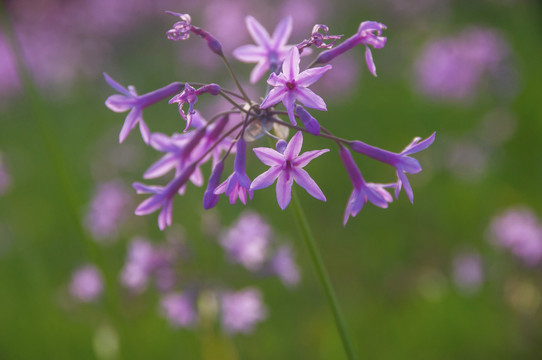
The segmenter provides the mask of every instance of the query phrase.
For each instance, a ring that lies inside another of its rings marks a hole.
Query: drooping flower
[[[103,280],[100,271],[93,265],[88,264],[79,268],[74,272],[70,285],[70,294],[81,302],[91,302],[97,299],[103,293]]]
[[[246,334],[252,332],[256,324],[264,320],[267,316],[267,310],[262,300],[261,292],[255,288],[246,288],[236,292],[231,291],[223,292],[220,297],[221,322],[224,329],[228,334],[242,333]]]
[[[351,149],[379,161],[395,167],[398,180],[395,192],[396,199],[397,198],[402,187],[403,187],[411,203],[413,202],[413,192],[407,177],[406,178],[406,173],[414,174],[419,172],[422,170],[421,166],[417,160],[409,156],[425,149],[431,145],[434,142],[436,133],[434,133],[422,142],[420,137],[414,138],[412,142],[405,147],[400,153],[395,153],[372,146],[359,141],[354,141],[350,142]]]
[[[334,45],[336,41],[340,39],[344,35],[329,35],[329,30],[328,26],[321,24],[315,24],[312,30],[311,38],[304,41],[297,45],[297,46],[301,53],[306,48],[313,45],[319,48],[331,49]],[[324,43],[328,40],[332,40],[328,44]]]
[[[257,177],[251,184],[250,189],[255,190],[267,187],[274,183],[275,179],[278,179],[276,188],[278,205],[283,209],[287,207],[291,199],[291,191],[294,180],[312,196],[319,200],[326,201],[324,194],[315,182],[303,168],[312,160],[329,151],[328,149],[309,151],[299,155],[303,141],[302,132],[297,132],[291,139],[283,153],[270,148],[255,148],[253,149],[257,157],[266,165],[270,166],[270,169]]]
[[[104,72],[105,79],[109,85],[121,94],[110,95],[104,104],[113,112],[124,112],[130,110],[126,118],[123,126],[119,135],[119,142],[122,143],[126,138],[132,129],[138,124],[140,129],[141,135],[145,143],[148,144],[150,140],[150,131],[143,119],[142,114],[143,109],[155,103],[171,96],[180,91],[182,83],[172,83],[164,87],[149,93],[141,95],[137,94],[135,87],[131,86],[125,88]]]
[[[253,212],[244,212],[239,218],[220,238],[220,243],[227,253],[229,260],[234,262],[239,263],[249,270],[254,271],[258,270],[263,264],[267,257],[269,250],[269,246],[271,239],[271,229],[268,223],[263,220],[261,216]]]
[[[369,45],[376,49],[380,49],[385,46],[387,38],[382,36],[382,30],[386,29],[386,25],[372,21],[366,21],[361,23],[358,29],[358,32],[346,40],[338,46],[320,53],[317,59],[317,63],[327,63],[336,57],[360,44],[364,44],[366,48],[365,55],[366,61],[368,68],[372,75],[376,76],[376,69],[371,51]]]
[[[220,86],[213,84],[204,85],[197,90],[191,86],[187,82],[183,91],[175,96],[169,100],[169,104],[178,103],[179,112],[184,120],[186,121],[186,126],[183,132],[186,132],[190,127],[192,123],[192,117],[197,113],[194,109],[194,105],[197,101],[199,96],[203,94],[208,93],[212,95],[218,95],[220,92]],[[188,113],[183,112],[183,105],[187,102],[189,106]]]
[[[253,192],[250,188],[251,183],[246,173],[246,141],[241,137],[237,142],[237,151],[234,164],[234,172],[221,184],[215,189],[215,194],[221,194],[223,193],[230,198],[230,204],[235,204],[238,198],[245,205],[247,201],[247,190],[251,200],[253,196]]]
[[[326,72],[332,68],[331,64],[323,67],[313,68],[308,69],[300,73],[299,62],[300,64],[300,55],[297,47],[292,47],[282,65],[282,72],[278,75],[272,73],[267,82],[270,85],[275,87],[269,93],[260,106],[260,108],[264,109],[274,105],[282,101],[287,110],[290,121],[295,125],[296,123],[294,112],[294,104],[295,100],[299,101],[304,105],[308,107],[323,111],[327,110],[326,105],[322,98],[306,87],[311,85],[315,82]]]
[[[384,208],[388,208],[388,203],[393,201],[393,197],[388,192],[385,188],[395,186],[395,184],[384,184],[366,183],[359,169],[355,163],[349,150],[345,147],[341,145],[339,153],[348,174],[352,182],[354,188],[348,200],[343,220],[343,226],[347,223],[349,216],[353,217],[357,215],[368,201],[379,207]]]
[[[288,52],[293,45],[286,45],[292,31],[292,16],[286,17],[278,24],[271,37],[265,28],[252,16],[246,16],[246,24],[250,34],[257,45],[244,45],[235,49],[233,54],[238,60],[249,63],[257,63],[250,76],[250,83],[256,83],[268,70],[279,66],[286,56]]]

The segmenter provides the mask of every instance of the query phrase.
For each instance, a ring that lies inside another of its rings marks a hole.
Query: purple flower
[[[174,327],[188,327],[196,323],[198,319],[197,313],[195,307],[195,302],[193,296],[185,293],[173,293],[163,297],[161,301],[161,308],[164,315]]]
[[[215,194],[226,193],[224,194],[230,198],[230,204],[235,204],[238,198],[245,205],[247,201],[247,190],[251,200],[253,196],[253,191],[249,189],[251,184],[250,180],[246,174],[246,143],[244,139],[240,138],[237,143],[236,155],[234,165],[234,172],[228,177],[226,181],[219,185],[215,190]]]
[[[282,101],[288,112],[291,123],[296,124],[294,113],[294,103],[297,98],[305,106],[323,111],[327,110],[326,105],[322,98],[307,88],[315,82],[326,72],[332,68],[330,64],[322,67],[308,69],[300,73],[299,65],[300,59],[300,55],[297,47],[293,47],[284,61],[282,67],[282,72],[278,75],[272,73],[267,82],[270,85],[274,86],[260,106],[260,108],[264,109],[274,105]]]
[[[136,238],[131,241],[128,252],[126,262],[121,272],[121,284],[134,292],[139,293],[145,289],[151,276],[154,278],[156,287],[162,292],[169,291],[174,287],[176,280],[174,265],[177,255],[176,249],[170,244],[166,246],[154,246],[147,240],[140,238]]]
[[[220,297],[221,315],[221,319],[222,325],[225,331],[230,334],[239,333],[243,333],[247,334],[253,331],[256,324],[264,320],[267,316],[267,310],[262,301],[262,296],[260,291],[255,288],[247,288],[243,290],[235,292],[223,292]]]
[[[191,86],[187,82],[183,91],[175,96],[169,100],[169,104],[178,103],[179,112],[184,120],[187,122],[184,131],[185,132],[190,128],[192,121],[193,116],[196,112],[193,107],[198,100],[198,96],[203,94],[208,93],[212,95],[218,95],[220,92],[220,86],[213,84],[204,85],[197,90]],[[189,104],[188,114],[185,113],[182,108],[185,103]]]
[[[299,284],[300,276],[298,267],[293,258],[292,250],[289,246],[285,245],[280,247],[272,259],[271,258],[270,267],[272,272],[280,277],[281,281],[287,286],[291,286],[296,285],[298,282]]]
[[[173,83],[152,92],[142,95],[138,95],[134,87],[129,85],[128,89],[122,86],[108,75],[104,73],[105,79],[109,85],[121,94],[110,95],[105,103],[108,108],[115,112],[123,112],[130,110],[126,118],[123,126],[119,135],[119,142],[122,143],[126,138],[132,129],[139,123],[140,132],[145,143],[148,144],[150,140],[150,132],[142,117],[142,113],[143,109],[178,92],[181,85],[180,83]]]
[[[366,46],[365,56],[367,65],[370,72],[375,76],[377,76],[376,69],[369,45],[376,49],[380,49],[385,46],[387,38],[382,36],[382,30],[386,29],[386,25],[373,21],[366,21],[361,23],[358,29],[358,32],[333,49],[327,50],[320,53],[317,59],[317,63],[326,63],[343,53],[353,48],[359,44],[362,44]]]
[[[407,173],[414,174],[420,172],[422,169],[417,159],[408,156],[423,150],[430,146],[434,141],[436,133],[433,133],[430,137],[420,142],[421,138],[417,137],[400,153],[395,153],[378,148],[364,143],[360,141],[355,141],[349,142],[352,150],[372,158],[379,161],[395,167],[398,179],[395,191],[396,199],[403,186],[410,202],[413,202],[413,192],[408,179],[405,174]]]
[[[162,208],[158,217],[158,224],[160,229],[164,230],[166,226],[170,226],[172,223],[172,205],[173,198],[187,182],[195,169],[195,163],[188,166],[165,187],[159,186],[149,186],[139,183],[134,183],[133,186],[139,194],[142,193],[149,193],[154,195],[142,202],[135,210],[135,214],[140,216],[152,213]]]
[[[253,212],[244,212],[239,218],[220,238],[220,243],[226,252],[230,260],[234,262],[239,263],[249,270],[254,271],[259,270],[267,258],[271,236],[271,227],[259,215]]]
[[[97,299],[103,293],[103,280],[100,271],[93,265],[89,264],[79,268],[74,273],[70,285],[70,292],[73,297],[83,302],[91,302]]]
[[[246,24],[250,34],[257,45],[244,45],[235,49],[233,52],[234,57],[241,61],[251,63],[257,63],[250,76],[250,82],[255,83],[270,69],[278,67],[283,60],[290,49],[294,45],[286,45],[292,31],[292,17],[289,16],[283,19],[277,26],[271,37],[263,26],[252,16],[246,16]]]
[[[343,226],[347,223],[349,216],[353,217],[357,215],[368,201],[379,207],[384,208],[388,208],[388,203],[393,201],[393,197],[388,192],[385,188],[395,186],[395,184],[384,184],[366,183],[349,150],[345,146],[340,146],[340,156],[345,166],[347,172],[353,184],[354,188],[348,200],[343,220]]]
[[[284,210],[288,205],[291,199],[291,191],[294,180],[312,196],[319,200],[326,201],[325,197],[321,190],[315,182],[303,168],[312,160],[329,151],[328,149],[309,151],[299,155],[303,141],[302,132],[297,132],[291,139],[283,153],[270,148],[257,148],[253,149],[257,157],[266,165],[270,166],[270,169],[257,177],[252,183],[250,187],[251,190],[261,189],[270,186],[278,178],[276,188],[278,205]]]
[[[136,238],[132,240],[129,248],[126,262],[121,272],[121,276],[120,278],[122,285],[133,291],[138,293],[143,291],[146,287],[152,270],[152,265],[154,253],[151,243],[146,240],[140,238]]]
[[[484,278],[484,274],[481,257],[477,252],[471,252],[458,253],[453,259],[453,280],[460,290],[466,293],[474,293],[479,289]]]
[[[542,225],[534,212],[527,208],[520,207],[516,208],[512,208],[500,214],[494,218],[490,226],[493,243],[500,247],[507,249],[529,266],[534,266],[542,260]]]
[[[114,240],[119,228],[126,219],[128,214],[127,211],[133,201],[128,190],[120,180],[114,180],[108,182],[99,184],[86,216],[85,223],[95,239],[99,241],[104,241],[108,239]]]

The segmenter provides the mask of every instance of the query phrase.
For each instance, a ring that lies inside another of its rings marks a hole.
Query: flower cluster
[[[354,188],[347,204],[344,219],[345,225],[349,216],[355,216],[368,201],[384,209],[393,199],[388,189],[393,189],[397,198],[402,188],[413,202],[413,191],[406,174],[418,173],[422,169],[419,163],[412,155],[430,146],[434,140],[435,133],[424,140],[416,138],[402,151],[397,153],[383,150],[360,141],[341,138],[328,131],[306,108],[327,111],[326,102],[309,88],[324,76],[333,76],[331,60],[360,45],[365,46],[365,58],[369,71],[376,77],[376,68],[371,50],[384,48],[387,38],[381,35],[386,26],[374,21],[363,21],[355,34],[336,46],[342,35],[329,35],[329,27],[321,24],[315,25],[308,39],[288,46],[293,24],[292,17],[285,17],[271,34],[251,15],[246,18],[247,28],[255,43],[241,46],[233,50],[233,56],[242,62],[257,63],[250,76],[250,82],[256,83],[267,73],[267,90],[262,99],[249,99],[232,69],[217,39],[208,32],[194,25],[190,15],[168,12],[180,19],[167,33],[168,38],[175,41],[188,39],[193,34],[205,40],[209,49],[223,60],[237,87],[236,92],[215,84],[174,82],[162,88],[139,96],[133,87],[125,88],[106,75],[107,82],[121,94],[109,96],[105,104],[113,111],[130,111],[121,131],[120,142],[138,124],[145,143],[166,154],[145,172],[144,178],[149,179],[165,175],[174,169],[174,177],[164,186],[133,184],[137,192],[151,194],[135,211],[137,215],[145,215],[159,210],[158,223],[161,230],[172,224],[173,199],[178,194],[184,194],[188,181],[199,187],[204,184],[202,165],[212,159],[212,167],[203,199],[203,206],[207,209],[214,207],[223,193],[233,205],[238,199],[244,204],[253,197],[255,191],[270,186],[276,181],[276,194],[279,207],[284,210],[289,204],[294,181],[316,199],[326,201],[324,193],[305,169],[310,162],[330,150],[326,149],[301,152],[303,136],[307,134],[330,140],[338,146],[339,153]],[[169,98],[171,103],[177,103],[181,116],[186,122],[184,133],[169,136],[159,133],[151,133],[142,116],[143,109],[157,102]],[[350,150],[394,167],[397,176],[396,180],[383,184],[366,182],[355,162]],[[247,172],[247,155],[249,144],[263,137],[276,141],[275,149],[264,147],[253,147],[254,155],[270,169],[252,179]],[[198,97],[210,95],[224,99],[229,103],[223,110],[206,119],[195,107]],[[324,48],[304,70],[300,69],[301,55],[307,55],[320,48]],[[235,158],[232,171],[223,182],[222,177],[226,167],[226,158],[234,154]],[[188,112],[182,109],[188,103]],[[286,111],[278,108],[281,103]]]

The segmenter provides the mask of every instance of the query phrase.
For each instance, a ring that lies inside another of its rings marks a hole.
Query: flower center
[[[290,81],[292,82],[287,82],[286,85],[289,90],[293,90],[296,86],[295,81]]]

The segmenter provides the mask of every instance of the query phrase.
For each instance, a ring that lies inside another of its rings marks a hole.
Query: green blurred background
[[[411,4],[389,1],[308,3],[317,13],[316,20],[349,37],[363,20],[377,20],[388,26],[386,48],[373,52],[379,76],[374,79],[366,69],[361,46],[351,55],[359,68],[353,89],[330,97],[327,113],[317,113],[318,120],[337,135],[356,139],[399,152],[412,138],[438,132],[435,144],[418,156],[424,172],[409,176],[416,196],[412,206],[403,194],[384,211],[369,204],[343,228],[342,216],[351,185],[335,149],[307,167],[329,199],[324,204],[299,191],[360,358],[384,359],[538,359],[542,356],[541,277],[540,266],[526,266],[511,254],[496,248],[488,240],[488,226],[499,211],[520,204],[542,214],[542,164],[540,160],[542,127],[542,23],[540,2],[524,0],[451,1],[447,2],[416,1]],[[199,70],[198,62],[214,56],[198,46],[198,38],[173,44],[163,36],[172,22],[156,6],[154,15],[135,13],[125,31],[99,40],[108,44],[106,52],[84,61],[101,63],[101,70],[78,76],[59,87],[41,83],[34,89],[6,91],[0,109],[0,153],[13,181],[0,198],[0,359],[199,359],[209,346],[220,354],[224,346],[232,346],[240,359],[343,359],[344,355],[334,323],[304,245],[299,238],[291,207],[282,212],[276,204],[274,188],[259,191],[246,207],[258,211],[295,250],[303,279],[294,289],[287,289],[275,278],[254,277],[227,263],[214,237],[204,233],[203,190],[190,186],[185,196],[176,198],[173,222],[182,227],[186,244],[194,250],[194,261],[185,271],[239,288],[250,285],[261,288],[270,316],[250,335],[223,336],[217,328],[212,338],[198,330],[174,329],[158,313],[158,295],[150,289],[139,296],[126,296],[118,280],[129,240],[138,234],[160,244],[167,236],[156,228],[156,214],[140,218],[130,214],[142,197],[133,196],[129,217],[123,224],[115,241],[104,246],[95,242],[84,225],[84,218],[98,182],[120,178],[128,188],[159,155],[143,145],[138,134],[132,134],[123,146],[116,143],[124,115],[111,113],[102,103],[112,92],[99,73],[105,70],[122,84],[133,84],[143,93],[174,81],[210,81],[229,84],[226,72],[219,67]],[[484,84],[466,102],[432,98],[416,90],[414,65],[426,43],[438,37],[455,36],[470,25],[494,29],[510,44],[509,63],[516,79],[510,94],[503,97],[490,93],[491,83]],[[71,300],[67,289],[74,269],[87,261],[98,265],[108,280],[104,296],[97,302],[84,305]],[[453,259],[464,250],[481,254],[484,279],[477,289],[465,292],[453,280]],[[480,131],[488,114],[498,111],[513,119],[513,132],[505,141],[490,147],[481,146]],[[182,130],[176,107],[160,104],[144,112],[149,127],[167,133]],[[271,30],[282,14],[265,12],[275,5],[262,2],[233,2],[242,16],[253,13]],[[367,180],[381,182],[393,180],[393,170],[357,155],[356,159]],[[240,204],[231,207],[223,198],[211,215],[226,227],[246,208]],[[457,142],[475,144],[484,161],[469,163],[473,153],[465,152],[450,166],[451,152]],[[168,9],[183,12],[188,7],[197,25],[205,11],[219,3],[168,4]],[[124,148],[130,149],[130,163],[124,167],[110,160]],[[306,138],[304,149],[317,149],[331,146],[323,140]],[[262,167],[253,155],[246,166],[252,179]],[[234,63],[237,73],[246,80],[253,65]],[[313,26],[309,25],[291,39],[300,42]],[[95,23],[81,23],[90,39]],[[36,14],[42,11],[45,24],[50,13],[35,5]],[[1,20],[4,32],[8,29],[5,13]],[[72,2],[57,2],[57,6],[74,6]],[[203,99],[197,104],[204,108],[208,103]],[[18,8],[13,0],[7,7]],[[89,39],[80,38],[81,47]],[[182,231],[176,226],[169,233]]]

